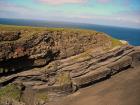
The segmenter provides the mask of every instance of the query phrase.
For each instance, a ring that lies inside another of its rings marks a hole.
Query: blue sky
[[[95,24],[112,25],[116,26],[135,27],[140,28],[140,0],[0,0],[0,18],[13,18],[32,19],[46,20],[57,21],[62,21],[75,22],[90,23]]]

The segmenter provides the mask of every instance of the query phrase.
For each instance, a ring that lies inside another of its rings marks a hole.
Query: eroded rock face
[[[30,98],[24,103],[31,105],[30,100],[33,100],[32,104],[38,103],[42,102],[42,104],[49,100],[53,100],[60,95],[65,95],[75,91],[80,88],[84,87],[102,80],[108,78],[113,75],[117,73],[130,67],[134,67],[139,64],[140,58],[140,47],[135,47],[128,45],[124,45],[120,42],[114,41],[108,36],[103,33],[93,31],[65,29],[51,29],[25,28],[21,28],[15,31],[11,30],[11,35],[19,35],[18,38],[9,40],[6,39],[7,36],[0,41],[0,72],[1,76],[0,81],[0,85],[1,87],[5,86],[10,83],[22,84],[25,88],[24,92],[23,97],[28,97],[29,88],[32,92]],[[4,29],[5,35],[8,35],[10,33],[9,29]],[[23,100],[26,101],[26,98]]]
[[[0,73],[7,74],[5,73],[15,71],[19,71],[22,69],[29,69],[35,67],[43,66],[47,64],[51,61],[58,59],[62,59],[79,54],[88,50],[93,49],[103,51],[101,50],[112,48],[113,44],[113,42],[111,38],[103,33],[98,32],[94,31],[79,30],[65,29],[60,29],[56,30],[46,29],[40,30],[35,28],[35,29],[17,28],[18,29],[11,27],[10,26],[11,29],[8,27],[2,27],[2,29],[0,33],[0,69],[1,67]],[[121,42],[118,41],[118,42],[121,46]]]
[[[0,34],[0,41],[12,41],[17,40],[21,37],[20,36],[21,33],[17,31],[1,31]]]
[[[54,61],[43,67],[39,68],[32,69],[27,71],[25,71],[12,75],[8,76],[1,81],[1,85],[2,84],[13,79],[17,83],[22,83],[27,87],[32,87],[33,90],[38,91],[65,93],[74,91],[78,88],[88,85],[106,78],[108,78],[116,73],[121,72],[119,71],[125,70],[133,65],[138,58],[135,57],[135,52],[137,52],[137,54],[140,54],[140,51],[136,50],[137,48],[127,46],[113,51],[105,52],[101,54],[98,54],[93,56],[89,54],[85,55],[84,56],[80,54],[69,58]],[[121,49],[123,53],[116,55],[116,53],[120,52]],[[111,57],[108,56],[110,55]]]

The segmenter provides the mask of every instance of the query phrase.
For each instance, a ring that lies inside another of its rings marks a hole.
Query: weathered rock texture
[[[29,28],[25,27],[21,28],[22,27],[7,27],[1,26],[0,39],[0,67],[3,68],[3,72],[1,69],[2,74],[4,72],[8,72],[17,71],[26,68],[26,69],[39,66],[43,66],[56,59],[61,59],[76,55],[91,49],[94,49],[96,52],[96,49],[101,51],[107,49],[109,49],[116,46],[121,46],[122,44],[121,42],[117,41],[108,36],[103,33],[94,31],[81,30],[67,29],[53,29],[37,28],[33,28],[29,27]]]
[[[110,37],[103,33],[94,31],[67,29],[53,29],[39,28],[23,27],[19,27],[1,26],[0,41],[1,39],[0,46],[0,72],[1,76],[0,81],[0,85],[3,86],[7,85],[9,83],[14,83],[22,85],[32,90],[32,103],[29,99],[25,99],[28,97],[28,92],[24,92],[23,97],[25,96],[24,100],[27,104],[34,105],[38,103],[35,97],[39,96],[33,94],[41,94],[45,92],[49,97],[53,97],[52,93],[70,93],[75,91],[79,88],[89,85],[107,78],[117,73],[130,67],[134,67],[139,64],[140,58],[140,48],[122,44],[121,42],[117,40]]]

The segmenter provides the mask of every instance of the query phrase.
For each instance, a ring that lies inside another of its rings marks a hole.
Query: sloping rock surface
[[[92,84],[107,78],[121,71],[134,66],[139,65],[140,57],[140,47],[134,47],[129,45],[125,45],[119,41],[110,37],[103,33],[94,31],[74,29],[57,29],[25,27],[5,26],[0,26],[0,77],[1,75],[0,82],[1,87],[5,86],[10,83],[13,83],[21,86],[22,84],[25,88],[25,91],[23,95],[25,103],[31,105],[35,105],[35,102],[37,101],[34,94],[45,93],[49,96],[49,100],[53,100],[57,93],[61,94],[67,94],[73,92],[82,87],[84,87]],[[32,95],[31,99],[26,99],[29,93],[28,88]],[[31,101],[27,101],[25,100],[33,100]]]

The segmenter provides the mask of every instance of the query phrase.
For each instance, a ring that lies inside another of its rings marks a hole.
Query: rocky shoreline
[[[140,58],[140,47],[135,47],[114,39],[103,33],[94,31],[84,30],[62,29],[52,29],[20,27],[5,26],[1,26],[0,29],[0,75],[1,73],[0,82],[0,87],[3,88],[10,84],[15,84],[21,91],[20,101],[25,103],[28,105],[45,105],[46,102],[53,101],[58,96],[62,95],[66,95],[74,92],[81,88],[91,85],[95,83],[109,78],[119,72],[131,68],[135,67],[139,64]],[[14,101],[12,105],[20,105],[21,103],[15,104]],[[10,103],[6,105],[11,105]]]

